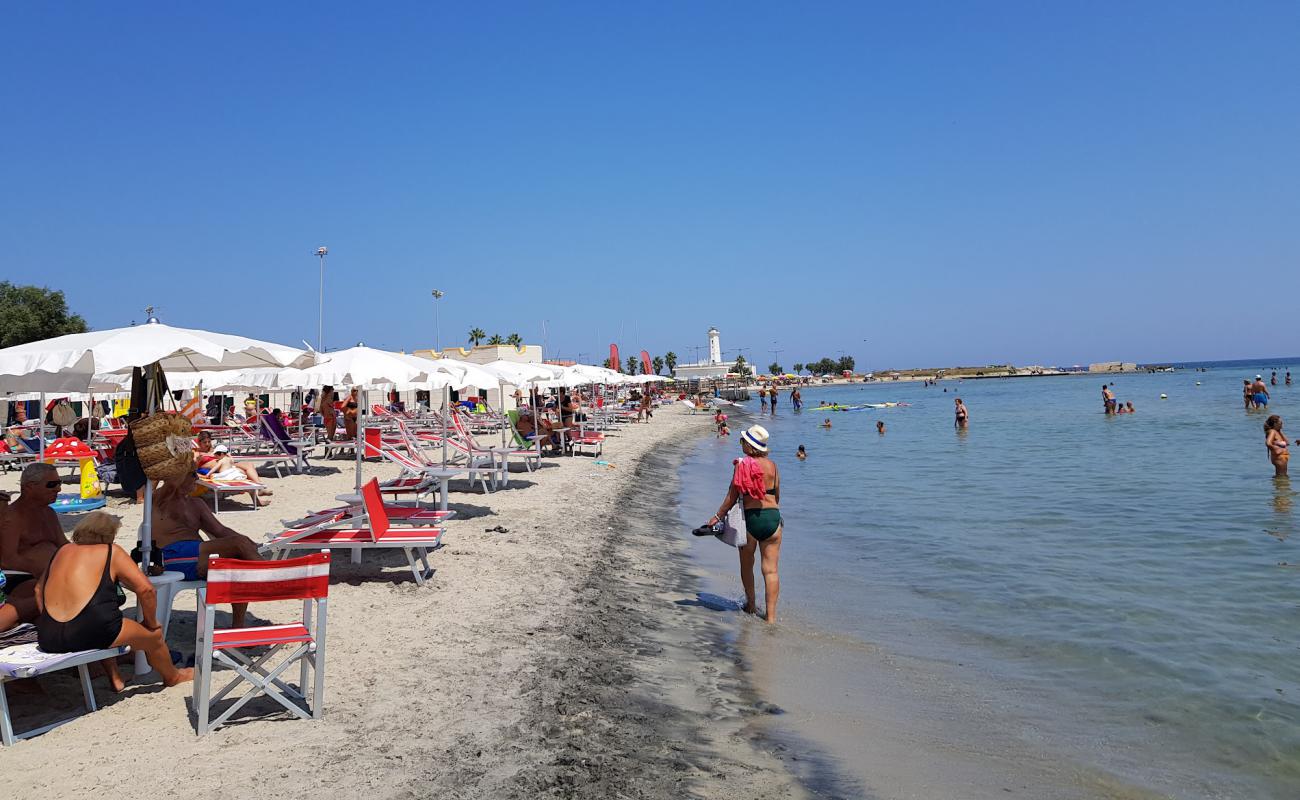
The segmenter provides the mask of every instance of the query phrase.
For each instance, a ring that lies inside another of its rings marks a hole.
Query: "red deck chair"
[[[419,524],[394,527],[388,512],[382,501],[377,480],[371,479],[362,489],[364,518],[356,518],[342,514],[336,519],[311,528],[289,530],[274,536],[261,546],[261,550],[276,555],[297,549],[350,549],[354,562],[359,561],[361,550],[399,548],[404,551],[417,585],[423,585],[433,572],[427,560],[428,552],[440,546],[444,529],[439,523],[446,517],[438,512],[415,509],[407,520]],[[336,524],[342,527],[323,527]]]
[[[283,561],[250,561],[211,557],[206,588],[198,588],[198,625],[196,635],[196,670],[193,699],[197,720],[197,732],[201,737],[224,724],[252,698],[266,695],[300,719],[321,719],[323,706],[326,618],[330,556],[328,551]],[[303,613],[301,622],[245,628],[221,629],[215,627],[215,604],[293,600],[303,600]],[[212,694],[213,669],[218,663],[233,670],[236,677],[216,694]],[[212,709],[244,681],[252,687],[212,720]],[[295,662],[301,667],[296,688],[280,678]],[[293,650],[275,666],[270,665],[275,656],[287,646]],[[243,653],[244,648],[267,648],[260,656]]]

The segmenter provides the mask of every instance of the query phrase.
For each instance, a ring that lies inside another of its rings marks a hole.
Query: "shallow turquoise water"
[[[782,624],[803,626],[941,661],[979,663],[986,674],[1027,689],[1034,702],[1022,713],[1044,738],[1080,755],[1083,761],[1176,796],[1300,797],[1300,566],[1293,486],[1273,479],[1263,443],[1263,413],[1246,413],[1240,401],[1241,380],[1271,365],[1113,377],[1120,401],[1133,401],[1138,413],[1107,418],[1101,412],[1099,376],[945,382],[936,387],[897,383],[807,389],[803,414],[794,415],[786,395],[776,416],[765,418],[783,478]],[[705,442],[684,465],[682,507],[687,518],[715,510],[738,442]],[[1294,419],[1289,436],[1300,437],[1300,387],[1277,387],[1270,412]],[[809,411],[822,400],[844,403],[903,401],[911,407],[836,413]],[[972,411],[970,431],[958,434],[952,426],[952,398],[960,395]],[[799,443],[811,453],[806,463],[793,458]],[[886,421],[886,435],[876,434],[875,421]],[[830,416],[833,429],[817,427]]]

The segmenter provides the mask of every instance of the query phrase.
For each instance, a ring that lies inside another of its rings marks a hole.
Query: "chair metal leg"
[[[10,717],[10,713],[7,698],[6,681],[0,680],[0,743],[4,746],[12,746],[15,741],[14,733]]]
[[[87,712],[93,712],[97,710],[92,683],[87,665],[83,664],[77,667],[83,693],[84,702]]]

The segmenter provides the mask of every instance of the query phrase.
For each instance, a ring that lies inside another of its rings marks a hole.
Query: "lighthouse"
[[[707,333],[708,337],[709,357],[708,363],[712,365],[722,364],[720,342],[720,335],[717,327],[710,327]]]

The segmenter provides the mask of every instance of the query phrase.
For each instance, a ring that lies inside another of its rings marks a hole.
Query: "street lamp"
[[[434,300],[435,310],[436,345],[439,355],[441,355],[440,328],[439,305],[437,301],[441,299],[445,294],[445,292],[435,289],[431,293]]]
[[[317,352],[323,352],[323,306],[324,274],[326,257],[328,253],[328,248],[324,246],[319,246],[314,254],[320,258],[320,288],[318,314],[318,339]]]

